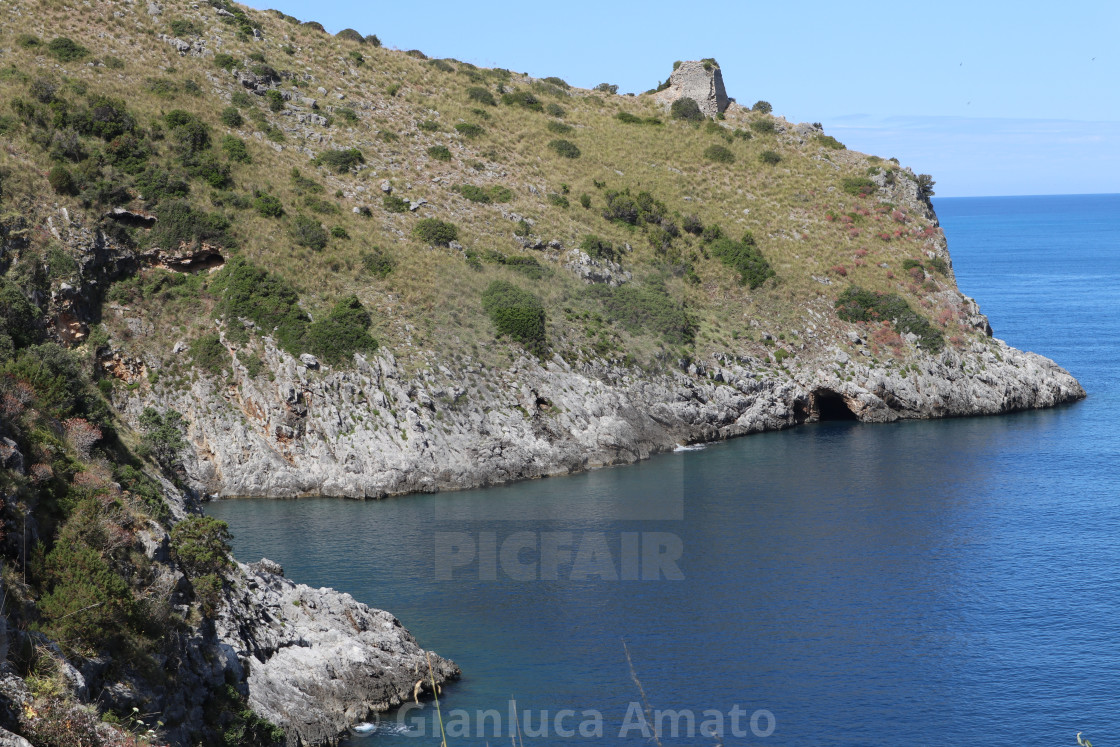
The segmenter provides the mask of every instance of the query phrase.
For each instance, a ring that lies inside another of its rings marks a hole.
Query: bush
[[[202,30],[194,21],[183,19],[173,19],[169,25],[172,34],[177,37],[192,36],[201,36]]]
[[[410,207],[409,201],[394,195],[385,195],[383,198],[383,205],[387,211],[394,213],[405,213],[409,211]]]
[[[278,90],[272,89],[265,92],[264,97],[267,103],[269,110],[273,112],[279,112],[283,110],[285,105],[283,96]]]
[[[243,163],[252,163],[252,158],[247,149],[246,144],[242,139],[232,135],[225,135],[222,141],[222,148],[225,152],[231,161]]]
[[[347,240],[351,238],[347,231],[341,226],[335,226],[330,229],[330,233],[332,237],[339,239]]]
[[[739,281],[741,285],[747,284],[752,289],[756,288],[776,274],[757,247],[753,236],[748,232],[738,243],[726,237],[717,239],[711,243],[709,251],[724,264],[739,273]]]
[[[681,228],[687,233],[699,236],[704,232],[705,228],[701,219],[695,215],[687,215],[682,220]]]
[[[357,124],[360,120],[358,114],[352,109],[344,107],[338,107],[333,110],[334,114],[349,124]]]
[[[315,160],[316,165],[324,165],[337,173],[342,174],[357,166],[366,162],[364,156],[360,150],[355,148],[347,149],[332,149],[321,152]]]
[[[618,93],[619,86],[615,84],[601,83],[596,86],[594,91],[615,95]]]
[[[935,257],[928,261],[929,266],[943,276],[947,276],[949,269],[948,265],[945,260],[939,257]]]
[[[777,131],[776,123],[771,119],[757,119],[750,122],[750,128],[756,132],[763,134],[771,134]]]
[[[648,332],[660,337],[669,343],[687,345],[693,341],[695,333],[695,323],[686,312],[682,305],[672,298],[661,282],[652,281],[638,287],[630,283],[614,288],[602,284],[589,287],[589,294],[601,302],[609,318],[635,334]]]
[[[294,355],[301,353],[305,333],[310,320],[299,304],[299,297],[295,290],[282,279],[238,258],[228,262],[211,285],[219,299],[215,313],[229,322],[242,318],[249,319],[259,327],[263,334],[274,336],[281,348]]]
[[[581,206],[585,209],[590,209],[592,203],[591,196],[586,193],[582,193],[579,198]]]
[[[237,64],[236,59],[231,55],[227,53],[217,53],[214,57],[214,64],[219,68],[230,72]]]
[[[569,200],[564,195],[556,193],[549,193],[548,198],[549,203],[555,206],[567,209],[570,205]]]
[[[484,188],[468,184],[459,185],[458,191],[464,198],[474,202],[483,203],[490,203],[492,200],[490,193]]]
[[[665,216],[667,211],[665,205],[656,199],[648,192],[640,192],[636,197],[632,197],[628,189],[621,191],[610,190],[605,195],[606,207],[603,213],[604,219],[635,225],[643,223],[660,223]]]
[[[764,150],[759,155],[759,160],[763,163],[769,165],[777,165],[782,159],[780,155],[774,151],[770,150]]]
[[[416,59],[425,60],[429,59],[427,55],[418,49],[406,50],[405,54]]]
[[[219,116],[221,123],[226,126],[232,128],[239,128],[244,124],[244,120],[238,109],[232,105],[223,109]]]
[[[212,333],[201,337],[193,341],[190,347],[190,354],[195,366],[214,377],[220,376],[228,370],[229,364],[229,353],[217,334]]]
[[[435,160],[448,162],[452,160],[452,155],[450,150],[445,146],[439,145],[430,147],[427,150],[428,155]]]
[[[56,37],[49,42],[47,46],[47,50],[50,55],[62,62],[71,62],[83,59],[89,55],[89,50],[83,46],[66,37]]]
[[[328,245],[329,234],[318,221],[301,214],[294,217],[291,228],[292,238],[298,245],[320,251]]]
[[[473,139],[482,135],[484,131],[482,127],[476,124],[465,122],[460,122],[455,124],[455,128],[462,136]]]
[[[365,37],[354,29],[350,28],[346,28],[338,32],[335,36],[337,38],[361,44],[365,44]]]
[[[845,193],[855,196],[866,196],[874,193],[877,189],[876,183],[869,178],[865,177],[847,177],[842,180],[842,188]]]
[[[164,115],[164,119],[171,130],[171,138],[182,160],[186,161],[209,148],[210,144],[209,128],[194,115],[183,110],[175,109]]]
[[[591,257],[597,259],[611,261],[615,261],[618,255],[612,243],[592,234],[588,234],[583,237],[580,245],[580,249]]]
[[[530,92],[526,91],[518,91],[502,94],[502,102],[508,106],[518,106],[532,111],[543,112],[544,107],[540,100]]]
[[[378,247],[373,247],[370,251],[361,253],[360,257],[362,265],[365,271],[377,278],[382,279],[386,278],[393,270],[396,264],[395,260],[383,250]]]
[[[912,310],[904,299],[896,294],[885,294],[862,289],[857,286],[850,286],[841,294],[835,305],[838,316],[841,320],[852,322],[875,322],[890,321],[899,334],[915,334],[918,338],[918,342],[922,348],[935,352],[940,351],[944,346],[943,334],[927,320]]]
[[[555,103],[549,103],[545,108],[545,113],[551,116],[559,118],[566,116],[566,111],[559,105]]]
[[[546,341],[545,312],[541,301],[534,295],[507,281],[495,279],[482,294],[482,306],[495,326],[499,335],[507,336],[523,345],[531,352],[538,355],[543,355],[547,348]]]
[[[930,174],[919,174],[916,179],[918,187],[919,197],[929,200],[935,194],[933,189],[935,182]]]
[[[476,86],[467,89],[467,95],[469,100],[488,106],[496,106],[497,103],[493,95],[490,91],[483,87]]]
[[[772,111],[772,106],[770,103],[763,100],[759,100],[752,106],[751,111],[758,112],[764,114],[770,114]]]
[[[435,132],[440,130],[438,123],[430,119],[419,122],[417,126],[421,131],[430,132]]]
[[[681,97],[673,102],[670,108],[670,116],[675,119],[689,121],[703,121],[705,117],[696,101],[688,97]]]
[[[154,204],[168,198],[179,198],[186,197],[189,193],[189,186],[186,181],[160,167],[150,167],[136,178],[135,185],[147,203]]]
[[[136,124],[134,117],[129,113],[123,100],[97,95],[90,98],[86,109],[76,113],[71,120],[72,125],[80,134],[98,137],[105,141],[110,141],[125,134],[131,133],[135,130]]]
[[[60,195],[73,195],[77,194],[78,190],[73,176],[69,169],[61,165],[54,165],[48,173],[48,181],[54,192]]]
[[[16,44],[20,47],[26,49],[32,49],[40,47],[42,43],[39,38],[30,34],[22,33],[16,36]]]
[[[157,211],[158,222],[149,235],[150,245],[172,250],[182,245],[193,248],[204,242],[221,246],[229,243],[228,229],[230,224],[228,219],[217,213],[208,213],[195,209],[184,200],[173,200],[162,203]]]
[[[546,126],[549,131],[556,134],[564,135],[569,134],[575,131],[575,128],[565,123],[554,120],[549,120]]]
[[[256,191],[252,203],[253,208],[263,217],[270,217],[277,218],[284,215],[283,205],[279,199],[273,195]]]
[[[42,618],[40,626],[52,639],[66,642],[67,648],[91,653],[109,641],[117,639],[135,611],[135,604],[128,583],[112,569],[98,551],[81,542],[59,541],[41,561],[38,575],[46,592],[39,600],[38,610]]]
[[[171,557],[178,563],[188,577],[193,579],[212,574],[218,574],[232,564],[230,542],[232,538],[227,523],[211,517],[191,516],[177,523],[170,533]]]
[[[832,136],[822,134],[816,137],[817,142],[822,146],[830,149],[839,150],[847,149],[845,145]]]
[[[576,159],[580,157],[581,153],[580,149],[573,143],[564,139],[557,139],[549,142],[548,146],[560,156],[565,158]]]
[[[707,159],[717,163],[729,164],[734,163],[735,157],[732,151],[725,147],[717,144],[708,147],[704,152],[704,157]]]
[[[378,36],[374,34],[375,35],[367,35],[365,38],[366,43],[373,47],[378,48],[382,46],[382,43]]]
[[[367,333],[371,322],[369,315],[356,296],[350,296],[339,301],[327,316],[312,323],[307,330],[307,344],[313,354],[333,365],[342,364],[351,360],[355,352],[365,352],[377,350],[378,342]]]
[[[447,245],[458,238],[458,228],[452,223],[433,218],[427,218],[419,221],[413,229],[414,237],[430,245]]]

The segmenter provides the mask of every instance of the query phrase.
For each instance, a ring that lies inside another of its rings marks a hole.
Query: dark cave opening
[[[848,406],[842,396],[831,390],[822,389],[813,393],[813,404],[819,421],[853,421],[858,419]]]

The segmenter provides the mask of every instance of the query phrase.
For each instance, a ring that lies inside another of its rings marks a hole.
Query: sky
[[[936,3],[749,0],[719,3],[568,0],[560,4],[504,0],[397,2],[270,0],[268,5],[303,20],[320,21],[332,34],[347,27],[378,36],[387,48],[420,49],[432,57],[450,57],[488,67],[502,67],[539,77],[556,76],[587,89],[603,82],[618,84],[621,92],[641,93],[668,77],[675,59],[718,59],[729,95],[745,106],[763,98],[791,122],[817,122],[851,149],[898,159],[916,172],[934,175],[937,196],[1120,193],[1120,0],[1051,1],[945,0]]]

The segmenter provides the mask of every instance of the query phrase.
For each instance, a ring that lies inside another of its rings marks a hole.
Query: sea
[[[464,677],[442,689],[438,705],[411,705],[361,724],[345,744],[356,746],[547,744],[958,745],[1074,745],[1077,732],[1101,746],[1120,739],[1120,195],[936,198],[960,290],[978,300],[1001,340],[1052,358],[1079,378],[1090,396],[1078,404],[1010,415],[887,424],[828,422],[662,455],[639,464],[494,488],[364,502],[337,499],[235,500],[211,503],[206,512],[230,523],[239,560],[277,560],[295,581],[345,590],[364,603],[392,611],[423,645],[459,663]]]

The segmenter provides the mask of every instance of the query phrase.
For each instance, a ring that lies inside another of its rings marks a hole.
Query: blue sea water
[[[642,464],[492,489],[361,503],[341,500],[233,501],[211,504],[207,512],[231,523],[239,559],[273,558],[297,581],[339,588],[397,615],[424,645],[456,660],[465,676],[445,689],[441,701],[453,745],[503,744],[515,728],[548,734],[524,741],[645,744],[630,703],[695,712],[694,733],[662,734],[663,744],[716,744],[699,733],[701,722],[723,713],[723,744],[911,745],[980,743],[989,745],[1071,744],[1079,730],[1100,746],[1120,739],[1120,385],[1120,195],[936,199],[962,291],[977,298],[1000,338],[1053,358],[1078,377],[1091,396],[1079,405],[1006,416],[880,425],[824,423],[663,456]],[[383,722],[350,743],[369,747],[438,739],[430,708]],[[585,711],[602,713],[601,737],[558,734],[556,716],[565,708],[558,727],[575,731]],[[509,700],[517,699],[518,724],[508,719]],[[733,708],[741,712],[738,735],[731,733]],[[497,709],[481,727],[476,711]]]

